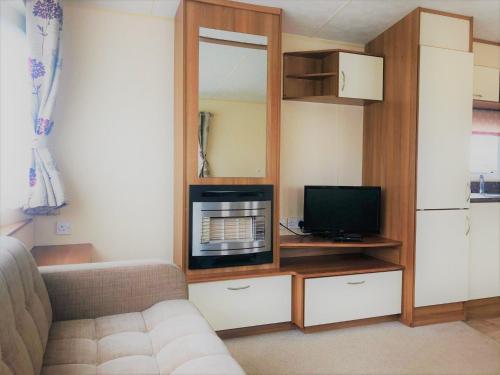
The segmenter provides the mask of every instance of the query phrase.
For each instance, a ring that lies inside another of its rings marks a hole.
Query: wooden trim
[[[24,227],[32,222],[33,221],[31,218],[29,219],[17,222],[12,224],[6,225],[0,227],[0,235],[9,236],[13,235],[14,234]]]
[[[226,40],[214,38],[200,36],[199,39],[202,42],[214,44],[232,46],[245,48],[263,50],[267,50],[267,45],[258,44],[235,41]]]
[[[290,322],[284,322],[282,323],[278,323],[247,327],[232,329],[217,331],[216,330],[216,334],[222,339],[228,339],[232,338],[248,336],[264,334],[284,331],[293,329],[296,327]]]
[[[294,276],[292,279],[292,321],[297,327],[304,328],[304,311],[305,303],[304,286],[305,288],[304,278],[300,276]]]
[[[247,10],[258,12],[278,15],[282,15],[282,8],[263,6],[254,4],[250,4],[241,2],[226,0],[189,0],[192,1],[196,1],[196,2],[227,7],[236,9]]]
[[[500,42],[491,41],[483,39],[475,38],[473,38],[473,42],[485,44],[488,44],[496,46],[500,46]]]
[[[474,20],[472,16],[470,20],[469,37],[469,52],[473,53],[473,30]]]
[[[500,102],[489,101],[473,99],[473,108],[476,109],[489,110],[493,110],[500,111]]]
[[[465,302],[465,314],[467,320],[478,319],[488,319],[500,317],[500,297],[494,297],[492,298],[488,298],[482,299],[472,300]]]
[[[412,325],[414,327],[433,324],[465,320],[465,311],[463,302],[459,302],[457,303],[453,303],[429,306],[415,308],[414,315],[414,319]]]
[[[323,331],[327,330],[348,328],[368,325],[386,322],[398,321],[400,317],[399,313],[394,315],[391,315],[379,317],[369,318],[342,322],[325,324],[314,326],[305,327],[300,329],[305,333],[311,333]]]

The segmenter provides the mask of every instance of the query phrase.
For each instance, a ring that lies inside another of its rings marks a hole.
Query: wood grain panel
[[[448,322],[465,320],[465,316],[464,303],[459,301],[458,303],[454,303],[430,306],[415,308],[413,321],[411,325],[415,327],[420,326]]]
[[[403,275],[403,302],[401,320],[406,324],[411,324],[413,317],[414,290],[415,236],[417,141],[418,76],[419,12],[417,9],[366,45],[366,53],[384,56],[384,102],[374,103],[364,106],[363,156],[363,185],[382,186],[382,236],[402,241],[400,253],[395,248],[392,254],[385,251],[385,259],[399,259],[399,263],[405,267]],[[377,252],[372,252],[371,256],[377,256]]]
[[[297,326],[304,329],[304,278],[300,276],[294,276],[292,279],[292,322]]]
[[[313,333],[328,330],[355,327],[368,325],[386,322],[397,321],[400,317],[399,313],[394,315],[390,315],[378,317],[370,318],[360,319],[349,321],[334,323],[324,324],[315,326],[305,327],[301,327],[301,330],[305,333]]]
[[[500,317],[500,297],[492,297],[494,298],[489,298],[474,300],[472,300],[465,302],[465,312],[467,320],[478,319],[488,319]]]
[[[276,323],[257,326],[248,327],[232,329],[216,331],[216,334],[222,339],[228,339],[232,338],[248,336],[264,334],[284,331],[286,330],[290,330],[295,328],[292,322],[284,322],[282,323]]]
[[[364,237],[362,242],[336,242],[323,237],[315,236],[284,235],[280,237],[280,247],[283,248],[375,248],[394,247],[398,247],[401,245],[401,241],[394,240],[386,238],[373,236],[369,237]]]
[[[88,243],[82,244],[55,245],[45,246],[35,246],[31,251],[37,265],[41,266],[60,265],[69,264],[92,263],[95,251],[95,250],[92,244]]]
[[[254,270],[277,269],[279,265],[279,157],[281,86],[281,10],[277,8],[269,8],[261,6],[225,0],[182,0],[176,16],[175,58],[175,81],[174,174],[174,260],[191,278],[217,273],[228,273]],[[236,32],[268,36],[267,109],[266,176],[262,178],[199,178],[197,161],[198,155],[198,90],[199,27],[212,28]],[[189,206],[188,189],[191,184],[210,185],[217,184],[274,184],[274,207],[273,224],[274,258],[273,263],[255,266],[235,267],[207,270],[188,270],[188,248]]]

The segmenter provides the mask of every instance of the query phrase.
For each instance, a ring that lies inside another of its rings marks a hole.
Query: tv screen
[[[381,187],[355,186],[305,186],[304,191],[304,231],[314,233],[328,233],[337,234],[343,232],[347,233],[366,234],[378,234],[380,231],[380,205]]]

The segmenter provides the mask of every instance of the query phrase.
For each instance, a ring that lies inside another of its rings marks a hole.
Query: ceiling
[[[283,31],[289,33],[348,42],[365,44],[417,7],[421,6],[460,14],[474,17],[474,37],[494,41],[500,42],[500,0],[241,0],[245,2],[282,8],[284,12],[283,25]],[[160,16],[173,17],[178,5],[179,0],[68,0],[76,1],[95,6],[128,12]]]

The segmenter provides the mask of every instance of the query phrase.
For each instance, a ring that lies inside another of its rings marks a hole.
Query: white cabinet
[[[471,29],[469,19],[445,16],[432,13],[422,12],[420,18],[420,44],[422,45],[462,51],[469,51],[470,47]]]
[[[481,100],[497,102],[499,101],[499,95],[500,75],[499,69],[491,67],[481,66],[474,66],[474,82],[473,95],[474,99]]]
[[[372,100],[383,100],[383,58],[358,54],[339,52],[339,70],[338,68],[339,79],[338,96],[345,98],[354,98]]]
[[[418,132],[417,209],[465,208],[469,206],[469,160],[470,138],[472,127],[472,103],[473,57],[472,53],[421,46],[420,51]]]
[[[500,296],[500,203],[473,203],[470,208],[471,226],[470,240],[469,299],[479,299]]]
[[[374,317],[401,313],[401,303],[402,271],[387,272],[342,276],[313,278],[305,280],[304,296],[305,300],[304,315],[304,323],[305,327],[316,325]]]
[[[194,303],[215,330],[222,330],[275,323],[291,321],[291,275],[277,276],[199,283],[189,284],[189,300]]]
[[[418,211],[416,219],[416,258],[415,291],[415,307],[466,301],[468,297],[469,242],[470,223],[468,210],[431,210],[427,211]]]

